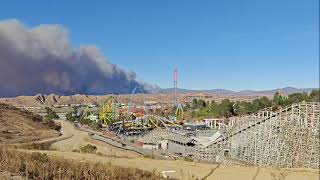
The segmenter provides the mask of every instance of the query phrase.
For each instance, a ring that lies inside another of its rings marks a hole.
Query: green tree
[[[293,93],[294,94],[290,94],[288,97],[288,101],[290,104],[294,103],[298,103],[303,101],[307,101],[309,97],[307,93]]]
[[[201,99],[200,98],[197,102],[197,108],[201,108],[199,109],[204,108],[207,106],[207,105],[205,101]]]
[[[59,116],[56,114],[57,113],[50,108],[48,107],[44,108],[46,109],[46,113],[47,113],[45,116],[46,119],[50,120],[55,119],[59,119]]]
[[[198,101],[195,97],[192,101],[192,106],[193,108],[197,108],[198,102]]]
[[[262,105],[262,104],[260,99],[255,99],[252,101],[252,105],[253,109],[251,109],[255,112],[259,111],[261,109]]]
[[[272,105],[272,101],[270,100],[265,96],[264,96],[260,99],[261,107],[262,108],[271,107]]]
[[[75,119],[75,117],[74,117],[72,112],[70,110],[66,115],[66,120],[73,122]]]
[[[231,100],[228,99],[223,99],[220,104],[219,108],[220,110],[220,114],[219,112],[220,117],[229,117],[233,115],[234,114],[233,109],[233,103],[229,101]]]
[[[320,102],[320,89],[315,89],[314,91],[313,89],[309,96],[308,101],[315,102]]]
[[[248,113],[247,106],[247,102],[243,101],[237,101],[233,106],[234,113],[237,115],[242,116]]]
[[[273,102],[274,105],[277,106],[283,106],[288,104],[287,98],[285,96],[281,95],[281,93],[277,91],[274,95]]]
[[[77,121],[78,120],[77,113],[77,107],[73,107],[72,110],[69,111],[66,115],[66,120],[72,122]]]

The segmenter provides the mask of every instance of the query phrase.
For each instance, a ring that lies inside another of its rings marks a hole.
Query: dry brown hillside
[[[51,128],[56,128],[52,121],[48,121],[44,122],[40,116],[32,114],[31,112],[26,111],[22,111],[12,106],[5,104],[0,103],[0,144],[5,143],[5,144],[12,143],[22,143],[40,140],[55,137],[61,133]]]
[[[98,105],[106,101],[111,95],[99,95],[101,96],[93,95],[81,95],[79,94],[67,96],[62,96],[53,94],[47,95],[38,94],[34,96],[21,96],[9,98],[0,98],[0,102],[8,104],[15,106],[47,106],[60,105],[83,104],[96,104]],[[142,104],[150,102],[156,102],[161,105],[172,105],[173,101],[173,94],[138,94],[130,95],[132,94],[126,95],[117,95],[116,98],[119,101],[123,103],[127,103],[131,102],[137,104]],[[249,100],[249,101],[260,97],[258,96],[251,96],[253,97],[245,96],[219,96],[210,94],[188,93],[183,94],[178,94],[178,98],[181,103],[190,101],[191,102],[193,98],[203,99],[207,101],[215,100],[216,102],[220,102],[222,99],[227,98],[234,101],[239,100]]]
[[[106,101],[111,95],[103,95],[99,96],[93,95],[81,95],[79,94],[67,96],[53,95],[55,94],[45,95],[40,94],[33,96],[21,96],[10,98],[0,98],[0,102],[8,104],[15,106],[45,106],[60,105],[83,104],[100,104]],[[170,102],[171,102],[171,95],[159,94],[136,94],[134,95],[120,95],[116,96],[118,100],[124,103],[129,103],[131,99],[132,103],[141,103],[144,101]]]

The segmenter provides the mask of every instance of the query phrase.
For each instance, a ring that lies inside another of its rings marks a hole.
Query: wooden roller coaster
[[[320,118],[320,102],[303,102],[298,104],[294,104],[275,112],[263,110],[249,116],[240,117],[236,117],[231,120],[235,123],[228,133],[226,137],[213,143],[206,147],[200,147],[192,149],[192,153],[196,159],[212,162],[220,162],[236,164],[243,163],[260,166],[270,166],[290,168],[306,167],[309,168],[319,168],[320,144],[319,140]]]

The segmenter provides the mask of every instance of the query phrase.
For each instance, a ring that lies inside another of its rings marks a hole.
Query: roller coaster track
[[[233,163],[237,161],[246,162],[250,164],[261,166],[300,167],[319,168],[319,153],[320,145],[319,140],[320,102],[303,102],[298,104],[294,104],[282,109],[275,113],[267,110],[263,110],[249,116],[239,117],[235,120],[236,124],[228,133],[225,138],[219,140],[204,148],[195,148],[193,153],[196,159],[215,162],[219,162]],[[230,159],[236,160],[231,162]],[[227,154],[228,158],[225,158]]]

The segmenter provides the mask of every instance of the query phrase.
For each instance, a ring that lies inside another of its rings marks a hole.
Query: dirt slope
[[[128,151],[114,147],[103,142],[92,139],[88,134],[88,133],[75,129],[73,125],[71,123],[64,121],[59,122],[61,123],[63,128],[62,128],[64,135],[68,136],[73,135],[69,138],[61,141],[56,142],[51,145],[51,149],[52,149],[60,151],[67,151],[71,152],[75,150],[79,150],[82,147],[88,144],[89,144],[93,145],[97,147],[97,153],[101,153],[102,155],[115,157],[132,158],[141,157],[141,155],[137,153],[129,151]]]
[[[43,120],[38,116],[36,116],[29,112],[25,112],[8,105],[0,103],[0,144],[22,143],[40,140],[54,137],[59,136],[60,133],[56,130],[50,129],[48,123],[43,122]]]

